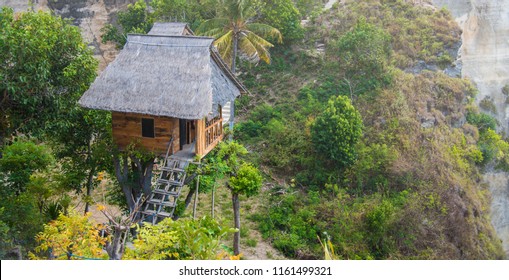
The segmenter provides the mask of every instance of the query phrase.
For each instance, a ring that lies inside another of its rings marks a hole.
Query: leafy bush
[[[128,5],[126,11],[120,11],[118,14],[118,20],[120,29],[111,24],[107,24],[100,30],[103,32],[102,39],[102,43],[110,42],[114,42],[118,48],[122,48],[126,44],[127,34],[134,33],[146,34],[152,27],[154,19],[149,13],[147,5],[144,0],[138,0],[137,2]],[[158,4],[160,1],[156,1]]]
[[[11,8],[4,7],[0,9],[0,75],[0,91],[5,101],[1,105],[2,113],[0,119],[0,137],[6,137],[17,133],[26,135],[39,136],[46,134],[48,125],[61,119],[60,112],[65,111],[61,107],[71,100],[75,102],[95,78],[97,63],[90,48],[83,41],[79,28],[70,24],[70,22],[47,12],[22,12],[15,15]]]
[[[340,189],[335,197],[328,198],[315,192],[306,193],[295,189],[289,189],[287,194],[276,196],[271,200],[271,204],[266,208],[267,213],[261,213],[253,217],[259,222],[261,231],[264,237],[271,237],[273,245],[288,257],[295,258],[320,258],[323,252],[319,239],[330,238],[338,257],[355,259],[386,258],[397,253],[398,248],[397,244],[406,238],[404,233],[405,229],[397,226],[402,217],[401,215],[407,203],[409,192],[405,191],[386,197],[375,194],[355,199],[346,194],[345,189]]]
[[[476,126],[479,130],[479,132],[483,133],[484,132],[488,129],[495,130],[498,124],[497,120],[493,117],[487,114],[480,112],[482,113],[477,113],[469,112],[466,118],[468,122]]]
[[[104,259],[108,257],[103,251],[103,247],[106,243],[107,239],[100,236],[100,231],[102,227],[98,225],[94,225],[89,221],[90,213],[84,216],[72,212],[68,217],[62,214],[57,219],[45,225],[43,231],[37,234],[36,238],[39,244],[35,249],[35,254],[31,254],[31,259],[76,259],[99,258]]]
[[[260,173],[257,168],[247,163],[243,163],[236,172],[235,176],[230,178],[229,185],[231,189],[232,193],[244,194],[248,197],[252,196],[258,193],[262,183],[262,177]]]
[[[312,135],[311,133],[312,140],[318,152],[323,153],[325,158],[334,162],[340,169],[351,165],[357,157],[355,146],[362,134],[362,130],[363,126],[361,117],[359,113],[351,104],[347,97],[339,96],[336,98],[331,98],[328,103],[327,108],[317,118],[315,122],[311,127]]]
[[[278,29],[281,33],[283,37],[284,42],[288,43],[298,39],[302,39],[304,35],[304,30],[301,25],[301,15],[299,11],[295,6],[292,0],[269,0],[265,2],[261,12],[263,18],[262,21],[267,24]]]
[[[370,193],[376,192],[387,193],[389,190],[391,180],[390,175],[390,166],[398,159],[398,151],[394,147],[390,147],[385,144],[380,144],[376,143],[367,145],[362,141],[357,147],[359,156],[357,161],[355,163],[347,172],[347,176],[350,181],[352,186],[357,193],[361,192]]]
[[[48,147],[44,145],[36,145],[34,142],[26,140],[18,140],[13,143],[5,147],[0,158],[0,171],[4,172],[1,176],[6,176],[6,183],[1,191],[5,195],[19,194],[26,190],[26,186],[30,180],[30,176],[36,171],[45,169],[55,161]]]
[[[273,246],[277,249],[281,251],[284,255],[293,258],[298,258],[300,253],[299,252],[308,248],[305,241],[300,238],[297,234],[291,233],[281,232],[277,232],[274,237]]]
[[[344,91],[349,93],[351,96],[366,93],[390,84],[392,78],[389,69],[389,60],[391,53],[391,38],[389,34],[382,29],[367,23],[365,19],[361,19],[353,28],[352,30],[339,38],[336,42],[332,43],[332,47],[329,51],[333,57],[337,59],[337,67],[341,73],[340,77]]]
[[[123,259],[134,259],[157,260],[173,259],[186,260],[198,260],[221,259],[226,256],[230,252],[225,252],[225,248],[222,242],[226,235],[233,233],[235,229],[224,227],[214,220],[206,216],[198,220],[186,219],[181,219],[174,221],[171,219],[165,219],[156,225],[145,224],[139,231],[138,236],[133,243],[135,249],[127,249]]]

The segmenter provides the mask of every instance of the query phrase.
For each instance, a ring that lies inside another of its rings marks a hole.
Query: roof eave
[[[211,56],[213,59],[223,71],[234,83],[241,93],[245,94],[249,94],[249,92],[247,89],[234,74],[226,64],[222,58],[221,59],[220,55],[213,45],[212,44],[210,48],[211,54]]]

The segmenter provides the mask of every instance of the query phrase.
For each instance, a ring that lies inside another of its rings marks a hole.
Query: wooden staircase
[[[172,138],[169,145],[168,150],[165,157],[163,166],[160,168],[161,172],[156,182],[156,185],[151,194],[146,201],[142,211],[141,221],[143,221],[155,224],[165,218],[172,218],[177,205],[177,201],[183,188],[192,178],[188,178],[186,169],[191,162],[187,159],[179,158],[169,154],[172,148],[173,138]]]

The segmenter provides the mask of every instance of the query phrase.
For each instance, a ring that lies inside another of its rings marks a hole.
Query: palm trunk
[[[239,194],[235,193],[232,193],[232,200],[234,216],[234,226],[238,231],[234,233],[233,247],[234,251],[234,255],[239,255],[240,251],[240,209],[239,198]]]
[[[238,44],[238,37],[236,29],[235,31],[234,29],[233,42],[232,56],[231,71],[234,75],[235,74],[236,68],[236,60]]]
[[[238,38],[236,30],[234,32],[232,55],[231,72],[232,70],[233,75],[235,75],[236,67],[236,60],[238,44]],[[229,128],[230,132],[229,136],[229,140],[232,141],[233,139],[234,120],[235,114],[235,100],[232,100],[231,103],[230,111]]]

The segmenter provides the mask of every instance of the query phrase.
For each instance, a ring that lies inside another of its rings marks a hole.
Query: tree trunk
[[[240,212],[239,195],[236,193],[232,193],[232,200],[234,216],[234,227],[239,230],[238,231],[234,233],[233,247],[234,251],[234,255],[239,255],[240,251]]]
[[[231,69],[233,75],[235,75],[236,69],[236,60],[238,44],[238,37],[237,32],[238,31],[234,30],[233,46],[232,53],[233,51]],[[231,100],[229,124],[229,132],[230,132],[229,136],[229,140],[232,141],[233,139],[234,120],[235,116],[235,100]]]
[[[151,189],[152,182],[153,170],[154,162],[155,158],[152,158],[146,162],[145,163],[143,167],[143,172],[139,175],[143,178],[141,187],[142,187],[144,195],[148,198],[152,192],[152,187]]]
[[[110,261],[111,260],[121,260],[122,257],[124,252],[124,237],[123,239],[124,234],[127,234],[127,227],[119,226],[115,226],[114,228],[113,237],[111,241],[107,246],[106,250],[109,256]]]
[[[92,188],[93,180],[93,176],[95,172],[95,166],[90,169],[87,181],[86,188],[86,201],[84,213],[85,215],[89,212],[90,202],[89,204]]]
[[[190,188],[188,195],[186,196],[185,203],[185,209],[187,209],[187,208],[190,204],[192,200],[193,196],[196,191],[196,188]]]
[[[131,213],[133,211],[137,200],[141,195],[142,192],[146,197],[149,197],[152,191],[151,187],[153,174],[154,158],[152,158],[142,163],[140,159],[134,156],[129,156],[124,154],[121,162],[120,157],[114,156],[115,174],[124,194]],[[131,159],[131,172],[135,173],[138,179],[134,182],[129,182],[129,159]]]
[[[128,163],[128,158],[126,154],[123,158],[121,163],[120,157],[116,155],[113,159],[114,161],[115,174],[118,181],[121,187],[125,197],[130,211],[133,211],[135,206],[135,200],[133,194],[132,186],[129,184],[128,179],[129,168]]]

